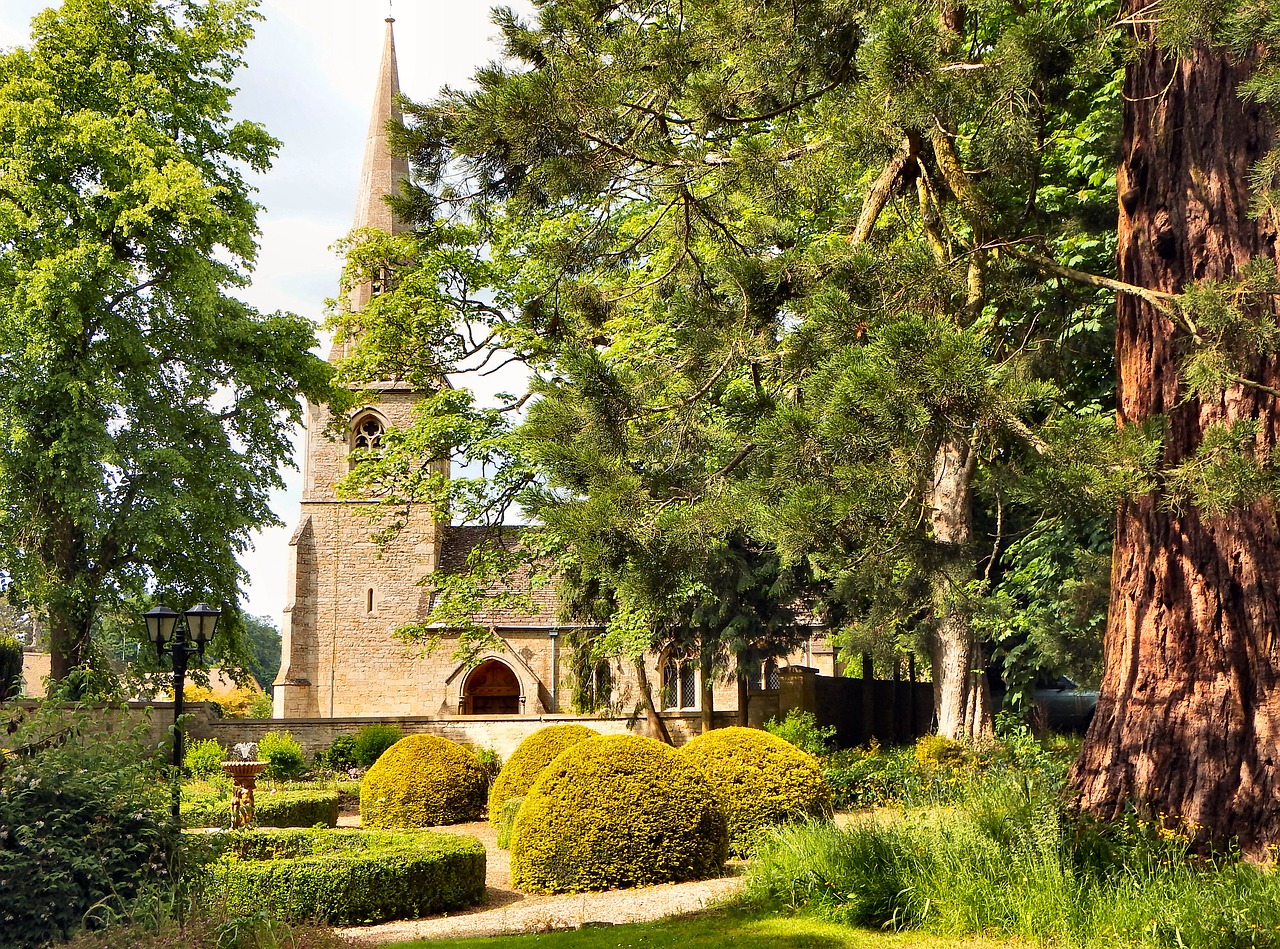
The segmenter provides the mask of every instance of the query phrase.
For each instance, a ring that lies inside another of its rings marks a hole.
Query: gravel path
[[[744,880],[740,876],[599,893],[555,895],[528,895],[512,889],[510,881],[509,852],[497,848],[495,830],[486,822],[432,828],[441,832],[464,834],[478,838],[486,846],[486,897],[480,906],[448,915],[337,930],[340,934],[361,947],[425,938],[493,936],[579,927],[588,924],[605,925],[652,920],[692,912],[723,902],[740,891]],[[359,822],[342,819],[339,823],[353,825]]]

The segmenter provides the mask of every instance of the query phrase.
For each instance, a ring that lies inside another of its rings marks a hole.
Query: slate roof
[[[532,612],[494,600],[489,607],[473,615],[472,620],[479,625],[493,627],[540,627],[549,629],[560,626],[559,617],[560,604],[553,581],[531,591]],[[518,548],[523,527],[454,527],[446,527],[438,568],[441,574],[459,574],[468,572],[468,557],[475,548],[488,540]],[[505,593],[530,594],[530,566],[523,565],[502,580],[491,585],[488,589],[494,597]],[[432,593],[431,608],[435,606],[437,594]]]

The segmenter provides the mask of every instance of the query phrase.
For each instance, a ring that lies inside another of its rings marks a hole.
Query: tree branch
[[[851,245],[857,246],[868,238],[893,189],[908,163],[916,158],[919,147],[919,139],[913,134],[909,134],[886,164],[870,187],[854,231],[849,240]]]
[[[1033,264],[1043,270],[1080,284],[1102,288],[1139,297],[1172,318],[1178,319],[1177,308],[1173,305],[1178,298],[1175,294],[1152,290],[1062,265],[1046,257],[1028,252],[1011,245],[1004,245],[1004,250],[1012,256]],[[1188,326],[1198,339],[1198,333],[1192,323]]]
[[[725,477],[729,474],[737,467],[755,450],[756,446],[754,443],[747,443],[741,448],[729,462],[711,476],[712,480],[719,479]]]

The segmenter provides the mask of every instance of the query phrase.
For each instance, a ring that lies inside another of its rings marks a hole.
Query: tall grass
[[[1213,949],[1280,946],[1280,882],[1274,873],[1229,859],[1203,860],[1190,856],[1185,838],[1135,820],[1120,828],[1104,828],[1064,814],[1053,794],[1012,779],[985,781],[955,811],[906,813],[888,818],[868,818],[844,830],[814,823],[777,830],[749,871],[748,898],[767,907],[808,910],[845,924],[952,935],[983,933],[1066,947],[1159,946]]]
[[[1080,750],[1076,739],[1057,737],[1042,745],[1023,728],[981,749],[933,736],[922,739],[916,745],[890,749],[877,744],[832,752],[823,757],[823,771],[833,791],[833,803],[838,811],[891,806],[921,807],[950,805],[967,799],[974,785],[1013,777],[1033,786],[1062,787],[1066,773]]]

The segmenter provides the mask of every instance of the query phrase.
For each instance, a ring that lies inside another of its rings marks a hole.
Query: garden
[[[50,708],[18,726],[0,770],[0,944],[18,949],[190,946],[229,949],[345,946],[357,926],[461,912],[486,900],[486,845],[464,831],[486,820],[510,858],[512,886],[528,894],[607,892],[728,876],[742,880],[728,904],[686,917],[506,938],[502,945],[601,946],[952,946],[1019,945],[1220,947],[1280,945],[1280,888],[1270,870],[1232,854],[1193,850],[1194,829],[1135,812],[1128,821],[1103,825],[1072,811],[1062,793],[1066,771],[1079,739],[1037,737],[1008,721],[1002,738],[983,748],[930,736],[909,747],[836,749],[811,715],[793,714],[763,730],[722,727],[675,748],[635,735],[600,735],[581,725],[553,725],[531,735],[504,762],[438,737],[373,726],[341,738],[310,761],[286,730],[267,734],[256,750],[264,766],[251,827],[230,830],[232,787],[221,765],[233,752],[207,740],[190,746],[181,783],[182,831],[167,818],[172,785],[160,760],[124,722]]]

